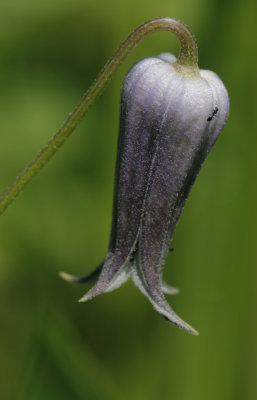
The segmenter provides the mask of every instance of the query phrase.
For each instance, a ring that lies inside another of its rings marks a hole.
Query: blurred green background
[[[168,254],[164,271],[165,280],[181,289],[181,293],[168,300],[176,312],[200,331],[200,337],[193,337],[168,323],[154,311],[146,298],[129,282],[113,293],[100,296],[90,303],[78,304],[78,300],[89,288],[71,286],[57,277],[60,270],[80,275],[91,271],[104,257],[108,245],[111,219],[114,172],[119,116],[120,86],[126,72],[138,59],[168,51],[178,54],[179,46],[177,39],[169,33],[157,33],[148,37],[131,55],[70,139],[0,219],[0,397],[4,400],[82,400],[113,399],[154,400],[158,399],[187,400],[257,400],[257,312],[256,225],[256,133],[257,129],[256,26],[257,3],[250,0],[239,1],[203,0],[136,0],[38,0],[2,0],[0,6],[0,177],[1,192],[10,184],[16,175],[47,141],[66,118],[102,67],[122,41],[135,27],[150,18],[168,16],[180,19],[191,27],[198,40],[200,67],[213,70],[222,78],[230,95],[231,113],[224,131],[204,165],[190,196],[174,236],[175,252]]]

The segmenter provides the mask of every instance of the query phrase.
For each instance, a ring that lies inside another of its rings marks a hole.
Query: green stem
[[[140,26],[133,32],[129,35],[102,70],[95,81],[83,97],[80,102],[61,127],[57,132],[42,149],[20,174],[0,198],[0,214],[2,214],[24,187],[55,153],[70,135],[79,123],[82,118],[106,86],[120,65],[141,40],[151,33],[158,31],[168,31],[172,32],[179,38],[181,45],[180,54],[176,63],[177,70],[182,73],[189,70],[190,74],[185,72],[185,75],[198,75],[198,55],[197,46],[193,35],[189,29],[182,23],[174,19],[166,18],[158,18],[149,21]]]

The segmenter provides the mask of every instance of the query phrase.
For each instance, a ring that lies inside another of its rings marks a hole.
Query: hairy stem
[[[61,127],[36,156],[17,177],[13,183],[3,194],[0,198],[0,214],[2,214],[24,187],[55,153],[70,135],[79,123],[82,118],[106,86],[120,65],[141,40],[151,33],[159,31],[168,31],[172,32],[179,38],[181,45],[180,54],[175,66],[179,72],[189,76],[193,76],[198,74],[198,55],[197,46],[193,35],[189,29],[182,23],[174,19],[166,18],[159,18],[148,21],[140,26],[128,36],[102,70],[92,85],[88,90],[74,110],[69,115],[67,119]]]

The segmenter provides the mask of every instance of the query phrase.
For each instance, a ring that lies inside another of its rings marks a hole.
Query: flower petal
[[[132,273],[132,277],[135,284],[145,296],[149,299],[156,311],[163,315],[166,319],[173,323],[182,329],[194,335],[198,335],[197,331],[184,321],[174,312],[165,299],[164,295],[163,295],[161,286],[155,286],[154,293],[151,290],[143,280],[141,275],[137,268],[135,268]]]

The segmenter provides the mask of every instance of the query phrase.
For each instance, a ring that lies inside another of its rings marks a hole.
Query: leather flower
[[[220,133],[228,116],[229,106],[227,91],[218,76],[211,71],[201,70],[192,76],[176,68],[176,59],[173,55],[166,53],[157,57],[145,58],[133,66],[126,76],[122,87],[120,124],[111,237],[108,251],[105,260],[92,275],[82,278],[77,278],[63,274],[64,278],[78,282],[87,281],[91,278],[99,275],[96,284],[80,301],[85,301],[105,292],[109,292],[117,288],[130,277],[159,313],[178,326],[194,334],[198,333],[174,312],[166,301],[163,293],[175,293],[176,289],[167,286],[162,280],[163,267],[173,233],[189,193],[202,164]]]

